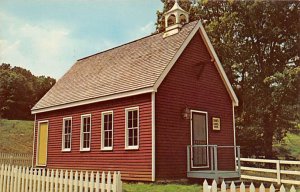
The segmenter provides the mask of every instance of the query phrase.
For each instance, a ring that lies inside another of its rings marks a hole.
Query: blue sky
[[[50,76],[58,79],[74,64],[77,59],[105,50],[150,34],[155,31],[156,11],[162,9],[163,5],[160,0],[25,0],[0,0],[0,63],[9,63],[15,66],[20,66],[30,70],[33,74]]]

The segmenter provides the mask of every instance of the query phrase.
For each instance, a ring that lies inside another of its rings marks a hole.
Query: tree
[[[8,64],[2,64],[0,67],[0,118],[15,119],[25,119],[23,120],[33,119],[30,111],[33,106],[55,83],[55,79],[48,77],[41,76],[37,77],[35,76],[29,71],[20,67],[12,67]]]
[[[300,2],[294,1],[200,1],[195,5],[186,6],[187,1],[180,1],[191,14],[190,21],[201,19],[213,45],[222,63],[228,77],[234,89],[238,96],[240,103],[236,110],[236,122],[238,137],[238,143],[245,148],[241,151],[246,155],[264,155],[268,158],[273,157],[272,148],[272,142],[281,140],[287,131],[291,129],[295,126],[295,122],[299,122],[299,115],[296,109],[299,98],[299,66]],[[172,5],[173,1],[163,1],[164,5],[164,12],[157,12],[157,30],[161,32],[165,29],[161,25],[164,19],[163,15]],[[260,150],[253,150],[253,143],[262,146],[257,146]]]

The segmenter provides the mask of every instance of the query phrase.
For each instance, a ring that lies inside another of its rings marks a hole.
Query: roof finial
[[[175,34],[179,32],[181,28],[184,24],[189,22],[189,13],[181,8],[179,4],[178,5],[178,0],[175,0],[175,2],[173,6],[169,11],[165,13],[165,30],[164,37],[166,37]]]

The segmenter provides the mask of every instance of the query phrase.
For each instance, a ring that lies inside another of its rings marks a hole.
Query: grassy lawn
[[[11,120],[0,119],[0,152],[9,153],[26,153],[31,154],[32,152],[33,125],[33,121]]]
[[[287,135],[284,139],[284,142],[280,144],[276,144],[274,145],[274,149],[276,149],[279,153],[280,155],[284,157],[285,155],[289,155],[297,159],[298,160],[300,160],[300,134],[287,133]]]
[[[191,185],[173,184],[152,184],[134,183],[123,183],[123,191],[126,192],[198,192],[202,191],[202,186],[198,185]]]

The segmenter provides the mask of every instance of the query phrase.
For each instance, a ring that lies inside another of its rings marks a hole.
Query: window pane
[[[129,129],[128,132],[128,145],[131,146],[132,146],[133,142],[132,144],[132,136],[133,132],[132,134],[133,130],[131,129]]]
[[[109,144],[108,144],[110,148],[112,145],[112,139],[109,139]]]
[[[112,121],[110,121],[108,125],[108,129],[111,130],[112,130]]]
[[[134,138],[133,144],[134,142],[133,146],[134,144],[136,146],[138,143],[138,137],[136,135]]]
[[[132,111],[128,111],[128,120],[131,120],[132,118]]]
[[[133,118],[137,118],[137,110],[134,110],[133,113]]]
[[[128,128],[132,128],[132,118],[128,118],[127,122],[128,120]],[[130,110],[128,113],[131,114]]]
[[[138,123],[137,118],[134,118],[133,121],[133,127],[138,127]]]

